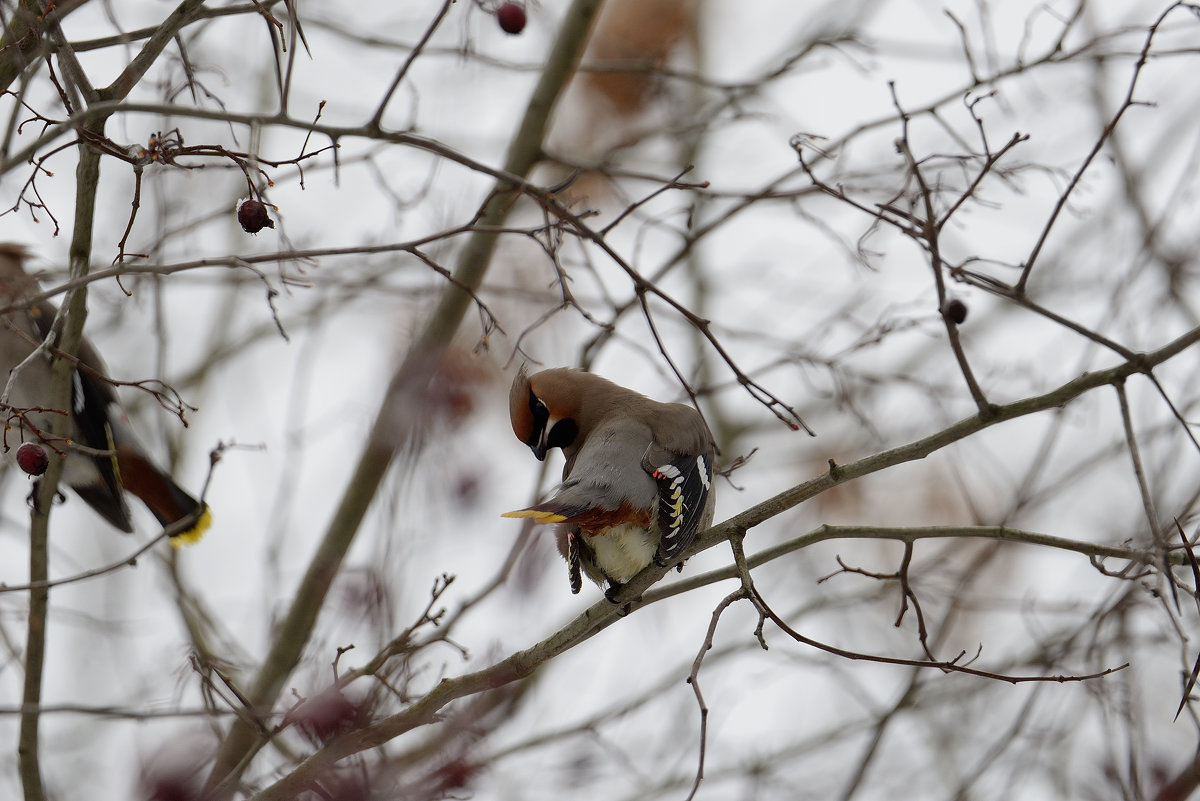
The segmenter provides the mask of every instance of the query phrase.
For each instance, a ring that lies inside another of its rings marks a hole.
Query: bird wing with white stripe
[[[643,461],[643,466],[655,481],[658,488],[658,524],[661,534],[656,560],[662,566],[669,565],[693,540],[703,521],[711,487],[712,473],[711,460],[704,454],[693,456],[678,456],[660,463],[648,452]]]

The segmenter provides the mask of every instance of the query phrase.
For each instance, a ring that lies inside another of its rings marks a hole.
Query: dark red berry
[[[527,22],[526,11],[522,4],[514,2],[507,2],[500,6],[496,13],[497,20],[502,30],[508,34],[515,35],[522,32]]]
[[[172,773],[162,773],[147,777],[143,780],[144,788],[144,797],[150,801],[201,801],[201,792],[195,777],[181,771]]]
[[[364,716],[365,712],[349,700],[336,688],[330,688],[311,698],[304,700],[289,712],[287,718],[293,724],[315,745],[321,745],[338,735],[347,732],[361,724],[360,718]]]
[[[30,441],[19,446],[16,456],[17,462],[23,471],[32,476],[39,476],[45,473],[49,463],[48,457],[43,447]]]
[[[242,203],[237,211],[238,220],[244,231],[248,233],[257,233],[265,227],[274,229],[274,223],[269,217],[266,206],[262,202],[252,199]]]
[[[467,787],[478,770],[478,766],[461,757],[449,761],[435,770],[433,776],[441,793],[451,790]]]
[[[943,311],[944,315],[956,324],[962,324],[967,317],[968,309],[964,302],[956,298],[948,301],[945,305]]]

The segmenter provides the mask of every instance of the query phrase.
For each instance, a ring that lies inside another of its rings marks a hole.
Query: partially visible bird
[[[580,592],[582,571],[599,584],[609,583],[606,593],[611,600],[622,585],[650,564],[683,566],[679,555],[712,520],[715,498],[712,488],[715,447],[704,419],[694,408],[683,404],[658,402],[590,373],[570,368],[553,368],[529,376],[523,368],[512,383],[509,412],[514,433],[542,461],[549,449],[561,448],[566,459],[562,482],[550,499],[529,508],[506,513],[505,517],[531,518],[538,523],[561,523],[557,531],[559,550],[567,560],[572,592]]]
[[[192,524],[172,537],[173,544],[198,541],[211,522],[210,510],[182,489],[152,461],[137,440],[96,350],[86,339],[80,344],[72,385],[70,415],[71,426],[68,444],[48,438],[51,417],[62,412],[50,411],[52,375],[50,356],[38,356],[19,369],[6,404],[0,408],[5,420],[3,450],[10,460],[20,443],[39,443],[47,452],[61,454],[65,460],[62,481],[111,524],[128,533],[134,529],[123,489],[141,500],[164,527],[188,519]],[[38,282],[25,272],[23,262],[30,254],[19,245],[0,242],[0,392],[12,373],[50,333],[57,309],[48,301],[31,301],[39,292]],[[85,453],[70,446],[75,442],[99,453]]]

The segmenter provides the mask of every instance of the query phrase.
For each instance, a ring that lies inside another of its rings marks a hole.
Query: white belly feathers
[[[649,564],[654,558],[657,548],[656,539],[645,528],[631,524],[623,524],[606,529],[602,534],[582,534],[593,553],[593,560],[606,576],[620,583],[625,583]]]

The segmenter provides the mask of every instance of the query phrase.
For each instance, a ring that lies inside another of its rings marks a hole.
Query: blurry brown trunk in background
[[[585,56],[585,63],[597,66],[600,70],[585,72],[580,81],[591,103],[607,101],[614,110],[623,115],[638,114],[652,100],[658,87],[657,71],[665,66],[676,47],[688,34],[697,6],[696,0],[609,0],[602,10]]]

